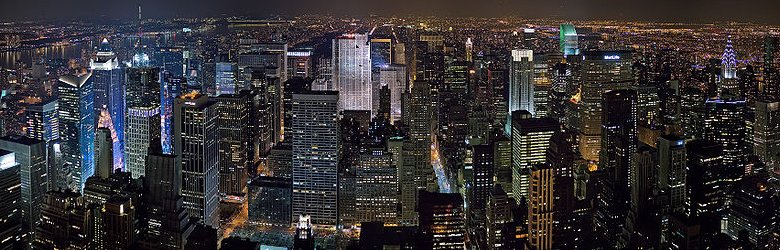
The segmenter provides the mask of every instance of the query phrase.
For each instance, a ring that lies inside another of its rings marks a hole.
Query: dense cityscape
[[[743,22],[694,23],[505,17],[463,17],[301,14],[297,16],[180,18],[146,18],[140,4],[134,19],[0,21],[0,237],[0,249],[644,249],[780,249],[780,26]]]

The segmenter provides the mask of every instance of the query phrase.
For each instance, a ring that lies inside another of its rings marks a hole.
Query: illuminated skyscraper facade
[[[509,113],[519,110],[526,110],[532,114],[535,114],[534,97],[534,67],[533,50],[511,50],[510,74],[509,95]]]
[[[704,139],[712,141],[721,145],[723,149],[723,163],[729,166],[737,168],[744,162],[746,151],[745,135],[746,131],[745,120],[745,114],[747,107],[745,100],[732,100],[710,99],[706,101],[706,116],[704,122]]]
[[[16,163],[15,153],[4,150],[0,150],[0,198],[3,202],[0,202],[0,212],[3,216],[2,224],[0,222],[0,248],[5,249],[21,249],[25,248],[24,241],[27,240],[22,238],[23,232],[23,212],[22,205],[19,201],[22,199],[22,195],[20,173],[20,164]]]
[[[292,101],[293,116],[291,129],[293,158],[292,177],[293,199],[292,203],[293,217],[309,215],[313,224],[335,227],[337,223],[337,174],[339,145],[338,138],[338,106],[340,94],[334,92],[313,92],[302,94],[293,94]]]
[[[45,193],[49,190],[47,171],[48,164],[46,142],[40,140],[11,135],[0,138],[0,149],[14,153],[16,163],[19,164],[19,172],[21,184],[21,198],[20,203],[22,216],[22,230],[27,236],[26,242],[32,242],[34,239],[34,232],[40,221],[41,210],[40,210]],[[0,163],[1,168],[3,163]]]
[[[247,172],[253,165],[252,138],[250,130],[250,110],[252,107],[252,97],[248,91],[242,91],[238,93],[230,95],[221,95],[215,98],[216,102],[216,109],[218,117],[219,141],[220,179],[219,190],[221,194],[234,195],[239,195],[243,193],[247,183]]]
[[[106,110],[110,115],[112,123],[112,130],[116,134],[116,138],[113,144],[113,163],[115,169],[125,169],[123,157],[125,143],[124,139],[125,127],[124,129],[125,110],[125,78],[123,70],[119,65],[119,61],[112,50],[108,40],[104,38],[101,43],[95,58],[91,60],[89,65],[92,72],[92,77],[94,97],[94,106],[95,114],[99,115],[102,110]]]
[[[356,168],[355,207],[355,214],[358,222],[363,222],[380,221],[386,224],[397,224],[398,186],[396,175],[397,171],[391,160],[391,154],[381,149],[373,149],[368,152],[360,155]]]
[[[339,111],[348,110],[372,110],[371,57],[370,43],[366,34],[347,34],[333,39],[333,79],[339,93]]]
[[[402,94],[406,92],[408,79],[405,65],[392,64],[390,65],[379,69],[379,80],[381,86],[388,86],[390,93],[390,120],[393,124],[396,121],[401,119],[402,103]]]
[[[218,207],[219,199],[218,193],[219,177],[219,133],[217,125],[218,116],[216,110],[216,104],[207,97],[196,93],[188,93],[175,100],[175,153],[182,156],[182,176],[183,182],[182,195],[184,199],[184,206],[192,217],[200,218],[206,226],[219,227],[219,211]]]
[[[531,169],[535,164],[544,163],[546,159],[546,152],[550,145],[550,140],[554,134],[560,130],[560,125],[554,120],[550,118],[531,118],[529,112],[520,110],[513,112],[512,119],[511,133],[512,143],[512,194],[517,202],[523,197],[528,197]]]
[[[602,105],[602,98],[604,93],[611,90],[628,89],[633,86],[633,77],[631,65],[632,61],[631,51],[590,51],[583,54],[584,60],[582,63],[581,74],[582,81],[580,86],[581,90],[578,96],[579,100],[576,104],[577,106],[577,126],[579,146],[580,153],[584,159],[595,162],[599,162],[599,150],[601,147]]]
[[[561,24],[559,31],[559,38],[560,50],[562,54],[566,57],[570,55],[579,55],[580,53],[578,45],[578,36],[575,28],[573,24]]]
[[[760,100],[755,102],[755,120],[753,132],[754,138],[753,152],[765,165],[769,173],[775,176],[780,176],[780,102],[768,102]]]
[[[88,73],[81,75],[68,75],[60,77],[58,86],[59,90],[59,99],[60,107],[59,111],[60,125],[61,148],[63,155],[63,161],[67,170],[67,186],[74,190],[82,190],[88,178],[94,174],[94,150],[96,118],[95,120],[93,83],[91,77],[92,73]]]
[[[160,100],[160,93],[159,70],[156,68],[140,68],[132,67],[126,69],[127,77],[127,106],[125,122],[126,133],[125,155],[126,169],[136,178],[145,175],[146,159],[149,147],[155,144],[159,145],[161,143]]]
[[[532,167],[531,172],[528,201],[528,242],[532,249],[552,249],[553,245],[554,203],[555,196],[554,194],[555,172],[553,168],[548,164],[537,164]]]

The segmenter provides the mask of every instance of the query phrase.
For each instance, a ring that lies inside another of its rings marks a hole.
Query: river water
[[[46,59],[62,59],[79,58],[81,55],[82,49],[89,47],[83,43],[79,43],[77,44],[72,44],[60,46],[49,46],[31,49],[25,49],[13,51],[4,51],[0,52],[0,67],[7,68],[13,68],[16,61],[19,61],[29,66],[37,53]]]

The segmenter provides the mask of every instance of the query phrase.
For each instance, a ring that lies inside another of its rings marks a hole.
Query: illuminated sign
[[[605,60],[619,60],[620,58],[620,56],[618,55],[604,55],[603,58]]]
[[[684,142],[683,140],[679,140],[675,142],[676,146],[681,146],[685,143]]]

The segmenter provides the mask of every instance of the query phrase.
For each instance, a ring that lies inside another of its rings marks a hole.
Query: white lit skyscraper
[[[333,78],[339,92],[339,111],[348,110],[372,110],[372,94],[371,73],[370,46],[367,34],[347,34],[333,39]]]
[[[509,95],[509,113],[519,110],[526,110],[532,114],[535,114],[534,105],[534,73],[533,50],[512,50],[511,53],[510,74]]]
[[[146,159],[148,152],[148,148],[154,143],[160,145],[160,130],[161,126],[160,117],[160,93],[159,70],[156,68],[148,68],[132,67],[127,69],[127,107],[125,120],[126,138],[125,153],[126,170],[132,173],[134,179],[145,175]]]
[[[390,119],[391,123],[401,119],[401,115],[402,106],[401,102],[402,98],[402,94],[406,91],[408,78],[406,71],[406,67],[403,65],[393,64],[386,67],[382,67],[379,72],[379,80],[381,86],[388,86],[390,93]]]

